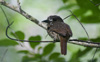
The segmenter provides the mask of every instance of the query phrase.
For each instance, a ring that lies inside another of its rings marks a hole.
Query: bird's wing
[[[69,25],[66,24],[67,28],[66,26],[67,34],[71,36],[73,35],[72,32],[72,31],[69,26]]]
[[[63,23],[59,22],[61,23],[52,24],[54,25],[50,27],[50,30],[57,33],[62,36],[72,36],[72,32],[70,28],[67,24]]]

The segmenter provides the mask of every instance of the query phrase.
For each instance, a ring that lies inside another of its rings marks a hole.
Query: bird
[[[62,55],[66,55],[67,53],[67,43],[70,37],[72,37],[72,31],[69,25],[65,23],[64,23],[63,19],[59,16],[55,15],[53,15],[49,16],[46,20],[41,21],[44,23],[46,23],[47,27],[47,32],[50,37],[54,39],[54,42],[59,41],[60,41],[61,53]]]

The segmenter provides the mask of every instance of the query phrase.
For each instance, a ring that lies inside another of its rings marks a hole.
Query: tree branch
[[[20,7],[18,2],[18,7],[17,7],[6,2],[4,0],[0,0],[1,5],[8,7],[8,8],[13,10],[13,11],[17,12],[22,15],[27,19],[28,19],[33,22],[40,26],[41,27],[45,29],[47,29],[39,23],[39,21],[27,13],[23,10],[21,9],[20,11],[19,8]]]
[[[100,5],[100,3],[96,4],[91,0],[89,1],[96,6]]]
[[[74,39],[70,39],[69,42],[70,43],[80,45],[90,47],[100,48],[100,43],[98,42],[91,42],[93,41],[89,42],[91,41],[86,41]]]
[[[22,10],[20,6],[19,7],[20,4],[18,0],[18,7],[15,6],[8,3],[3,0],[0,0],[1,5],[8,7],[8,8],[13,10],[13,11],[17,12],[22,15],[26,18],[35,23],[41,27],[45,29],[46,29],[44,26],[39,23],[39,21],[27,13],[23,10]],[[84,46],[93,47],[97,47],[95,48],[100,47],[100,43],[92,42],[85,41],[81,40],[74,39],[70,39],[69,42],[70,43]],[[26,41],[28,40],[24,41],[25,42],[53,42],[51,41]],[[19,11],[19,9],[20,9],[20,10]],[[18,41],[19,41],[19,40],[18,39]]]
[[[96,48],[100,47],[100,43],[96,43],[95,41],[95,43],[93,42],[80,40],[74,39],[72,39],[68,40],[71,41],[68,43],[71,43],[84,46],[92,47],[96,47]],[[17,41],[30,42],[46,42],[44,43],[50,42],[54,42],[52,41],[39,41],[27,40],[22,40],[11,38],[8,34],[8,28],[10,28],[10,27],[13,23],[13,22],[7,26],[6,31],[6,35],[9,39]],[[58,42],[60,41],[55,41]]]

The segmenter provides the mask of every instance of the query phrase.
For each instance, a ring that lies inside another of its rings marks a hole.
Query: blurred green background
[[[31,43],[24,42],[20,42],[24,45],[22,47],[18,42],[10,40],[6,37],[5,32],[7,26],[7,22],[3,13],[0,8],[0,62],[1,60],[4,55],[3,62],[91,62],[91,60],[95,51],[95,48],[86,47],[73,44],[68,43],[68,51],[66,56],[60,54],[60,44],[58,43],[37,43],[29,42]],[[71,10],[80,20],[83,24],[87,31],[89,35],[91,40],[94,42],[99,42],[100,40],[100,5],[96,6],[88,0],[30,0],[28,1],[24,0],[20,0],[22,9],[37,19],[41,22],[43,20],[47,19],[48,16],[53,15],[58,15],[62,17],[63,18],[71,14],[68,10]],[[11,27],[15,32],[17,35],[19,39],[34,40],[40,41],[45,40],[53,40],[48,36],[46,37],[47,34],[45,30],[34,23],[26,19],[26,18],[19,14],[3,6],[2,6],[5,11],[10,22],[14,21],[14,23]],[[79,39],[83,40],[88,38],[87,37],[83,29],[76,19],[74,17],[70,17],[63,21],[68,24],[69,24],[72,30],[73,34],[72,40],[73,39]],[[100,62],[100,50],[98,50],[94,58],[94,62]],[[16,0],[5,0],[13,5],[17,5]],[[96,4],[100,3],[100,0],[91,0]],[[11,32],[11,30],[9,30],[9,35],[14,38],[16,38]],[[8,49],[7,53],[5,55],[5,51]]]

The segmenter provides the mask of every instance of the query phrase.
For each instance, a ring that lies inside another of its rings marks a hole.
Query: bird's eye
[[[56,19],[54,18],[51,20],[56,21]]]

